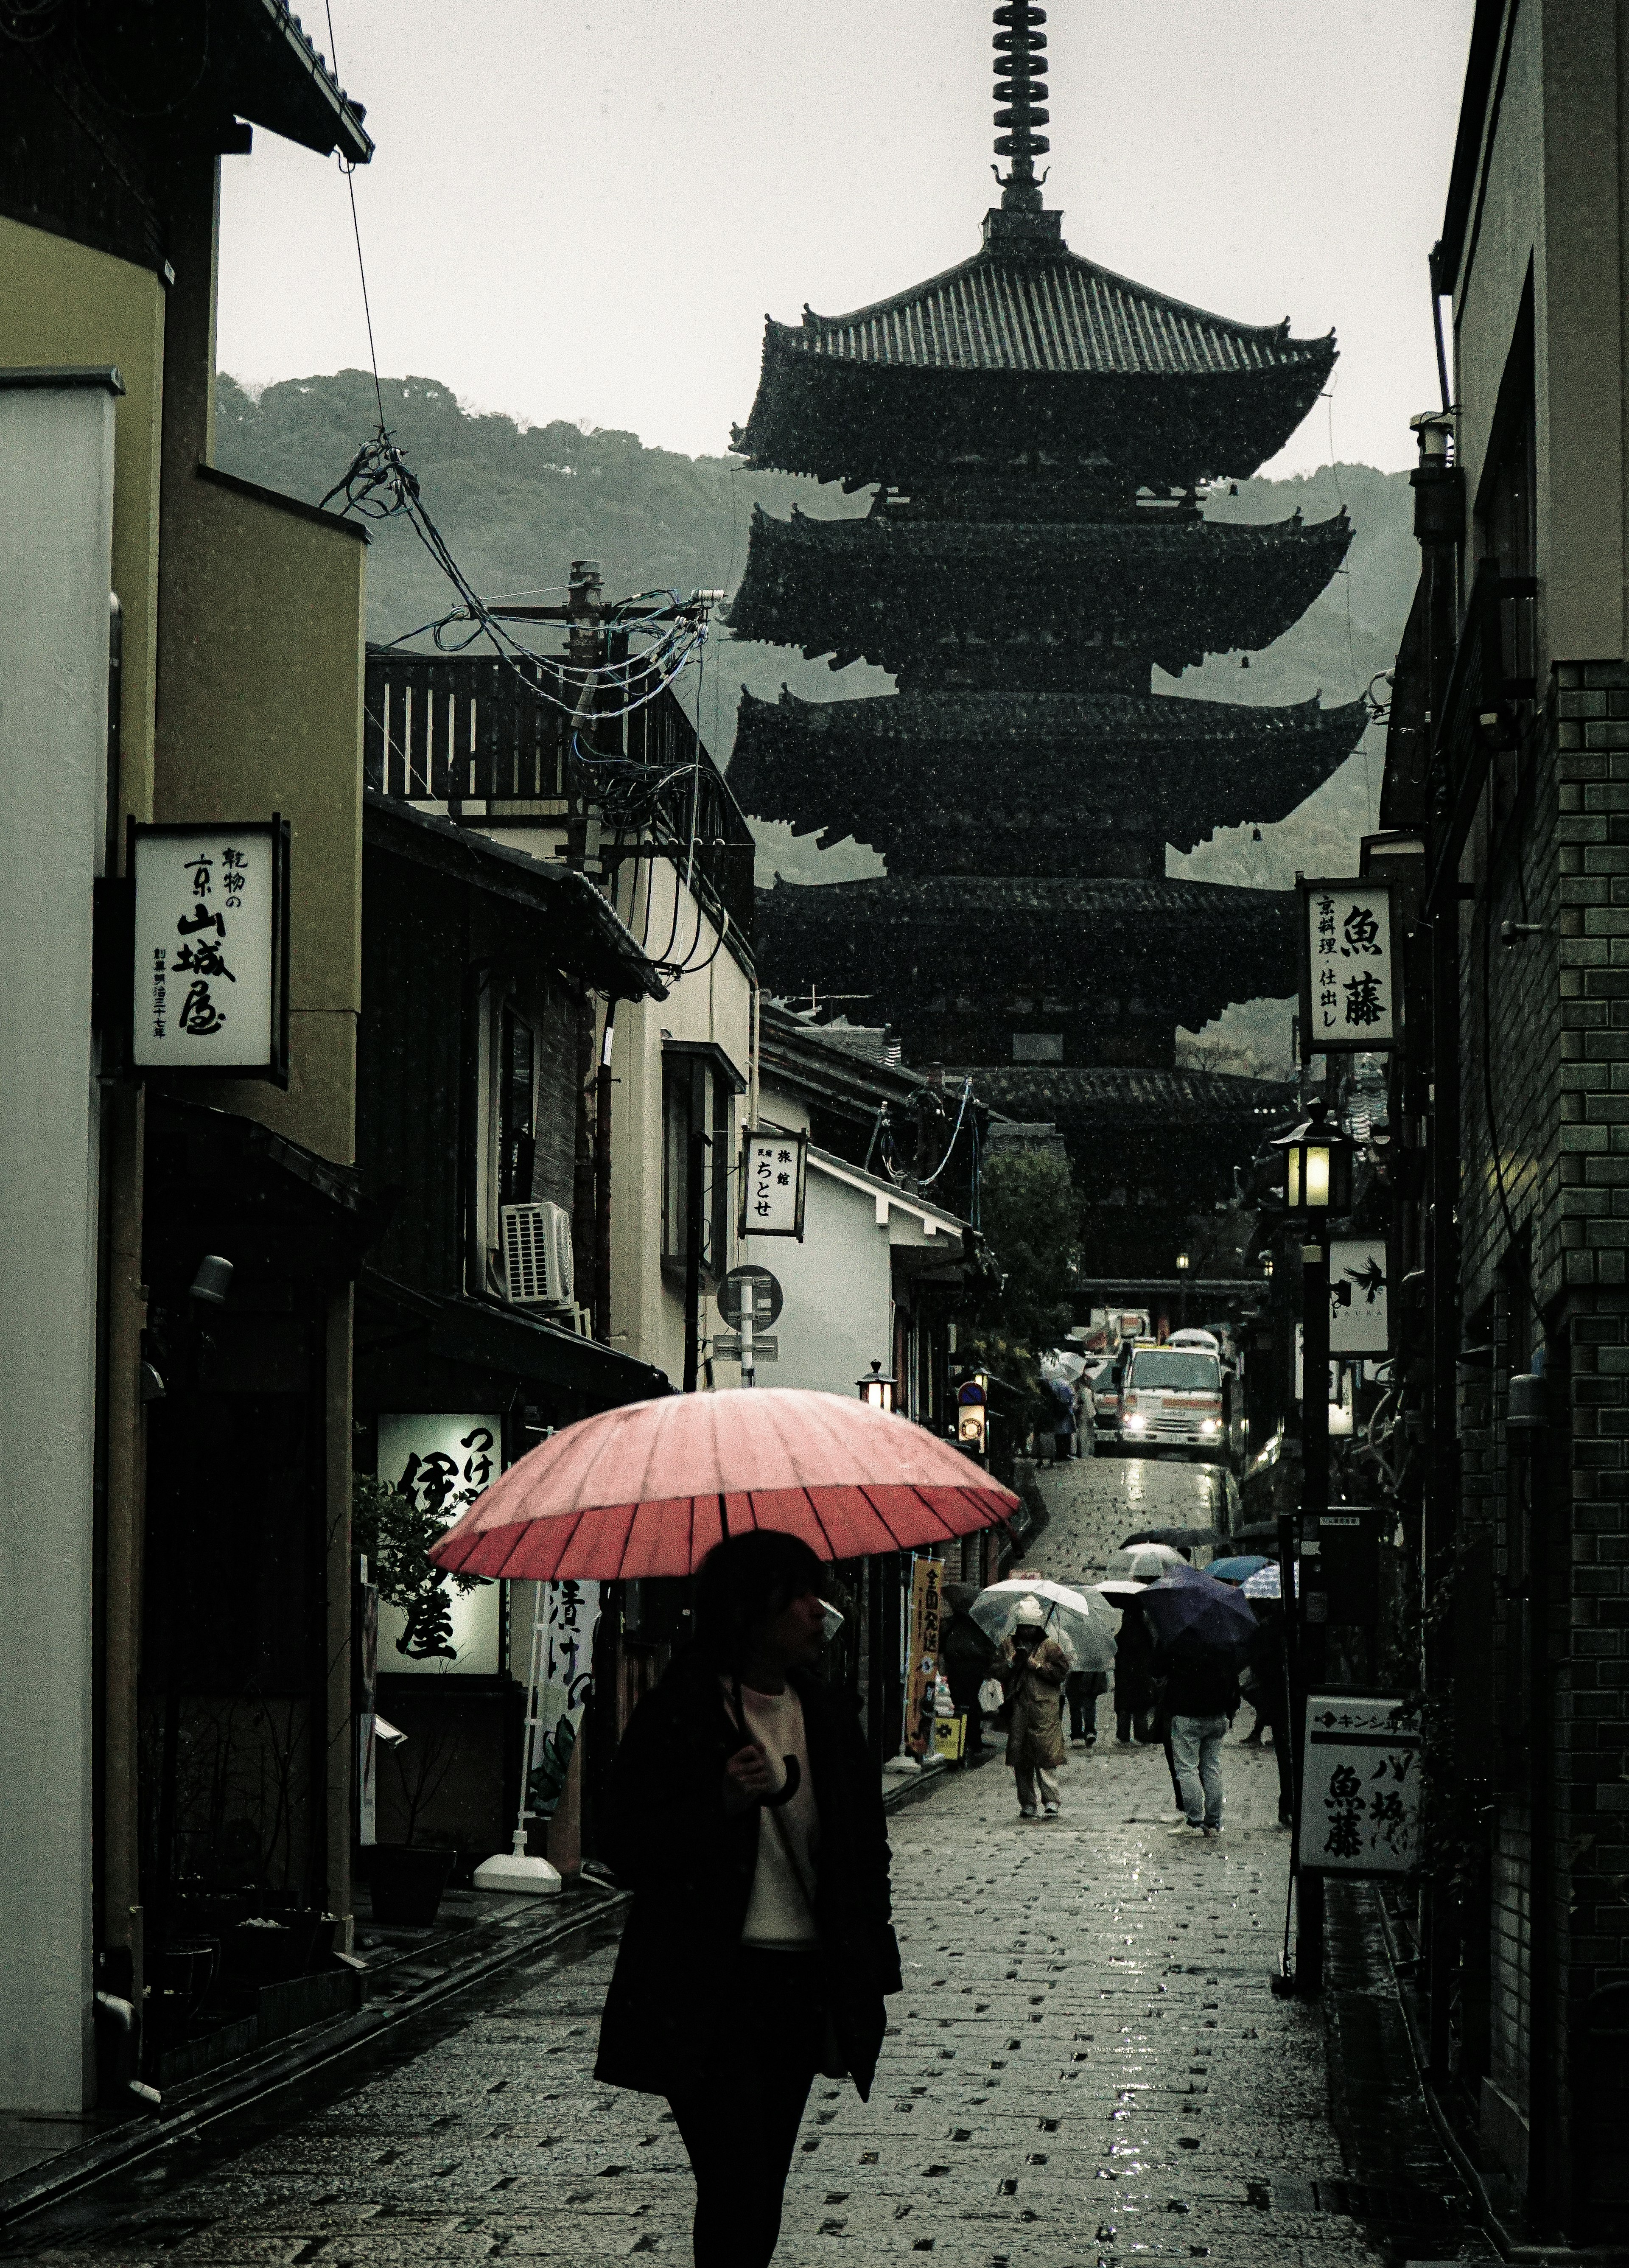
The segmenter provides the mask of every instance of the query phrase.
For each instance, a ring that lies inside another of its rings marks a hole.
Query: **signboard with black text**
[[[133,1061],[137,1071],[196,1072],[217,1078],[261,1078],[287,1084],[288,826],[274,819],[233,825],[133,826],[129,861],[134,898]]]
[[[1329,1271],[1330,1307],[1329,1346],[1331,1358],[1380,1357],[1390,1352],[1389,1307],[1389,1269],[1387,1241],[1382,1237],[1334,1238],[1330,1244]]]
[[[1299,885],[1301,916],[1301,1042],[1303,1062],[1318,1054],[1387,1049],[1399,1038],[1400,1008],[1395,991],[1397,972],[1390,884],[1352,879],[1309,880],[1302,877]]]
[[[801,1241],[804,1234],[805,1189],[807,1138],[805,1134],[770,1132],[750,1129],[745,1137],[741,1162],[741,1186],[739,1233],[743,1236],[790,1236]]]
[[[1314,1694],[1308,1697],[1299,1863],[1302,1870],[1345,1874],[1401,1874],[1417,1866],[1420,1849],[1421,1771],[1419,1728],[1398,1697]]]

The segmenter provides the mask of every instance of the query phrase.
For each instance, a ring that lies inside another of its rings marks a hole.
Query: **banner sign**
[[[133,1061],[137,1070],[203,1073],[215,1078],[263,1078],[286,1085],[288,1007],[288,826],[276,817],[231,826],[134,826],[130,831],[130,868],[134,894]]]
[[[416,1511],[449,1527],[499,1473],[502,1463],[502,1419],[498,1414],[442,1412],[384,1412],[378,1419],[378,1477],[409,1498]],[[438,1630],[412,1630],[402,1609],[381,1603],[379,1623],[386,1667],[392,1672],[498,1674],[502,1626],[499,1583],[483,1580],[465,1593],[449,1580],[441,1594],[445,1617]]]
[[[741,1167],[739,1233],[743,1236],[790,1236],[802,1241],[804,1227],[807,1136],[753,1130],[746,1134]]]
[[[1382,881],[1302,880],[1299,883],[1301,913],[1300,1031],[1303,1063],[1320,1053],[1375,1051],[1393,1047],[1398,1036],[1400,1012],[1394,991],[1395,961],[1390,884]]]
[[[1330,1351],[1332,1357],[1380,1357],[1390,1351],[1388,1292],[1389,1272],[1387,1241],[1382,1236],[1331,1240],[1330,1247]]]
[[[918,1555],[913,1559],[904,1713],[905,1746],[918,1758],[928,1753],[932,1744],[944,1561]]]
[[[527,1777],[527,1815],[545,1821],[551,1818],[561,1799],[592,1682],[593,1636],[601,1611],[601,1585],[598,1580],[568,1580],[542,1583],[539,1606],[543,1624],[541,1672],[535,1692]]]
[[[1299,1864],[1303,1870],[1352,1875],[1407,1873],[1418,1864],[1420,1850],[1421,1775],[1419,1730],[1400,1697],[1313,1694],[1307,1700]]]

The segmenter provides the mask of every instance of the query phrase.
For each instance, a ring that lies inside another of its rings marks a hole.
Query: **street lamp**
[[[1271,1279],[1274,1271],[1274,1261],[1271,1250],[1263,1253],[1261,1263],[1264,1279]]]
[[[1186,1273],[1190,1268],[1190,1256],[1185,1252],[1179,1252],[1176,1257],[1176,1268],[1179,1273]]]
[[[1352,1201],[1353,1160],[1355,1146],[1338,1127],[1328,1123],[1325,1106],[1321,1100],[1314,1101],[1309,1117],[1286,1135],[1278,1138],[1270,1146],[1282,1152],[1285,1160],[1285,1192],[1288,1211],[1308,1213],[1315,1222],[1349,1211]]]
[[[883,1373],[880,1359],[873,1359],[870,1374],[857,1381],[857,1390],[861,1399],[873,1408],[891,1415],[895,1410],[895,1397],[897,1381],[893,1374]]]

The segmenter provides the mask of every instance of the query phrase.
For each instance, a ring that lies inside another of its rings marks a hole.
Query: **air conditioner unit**
[[[571,1219],[564,1207],[546,1202],[508,1204],[500,1209],[500,1234],[505,1295],[509,1302],[570,1309],[574,1300]]]

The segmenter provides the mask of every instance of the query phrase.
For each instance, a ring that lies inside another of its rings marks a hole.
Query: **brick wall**
[[[1537,736],[1523,761],[1497,759],[1489,799],[1493,819],[1471,845],[1477,902],[1462,914],[1462,1278],[1467,1342],[1497,1344],[1490,1391],[1465,1397],[1461,1555],[1489,1554],[1486,1652],[1497,1731],[1489,1890],[1488,2074],[1525,2111],[1530,2071],[1559,2073],[1563,2142],[1574,2122],[1573,2080],[1589,1992],[1629,1970],[1629,665],[1559,664]],[[1551,1377],[1550,1432],[1528,1458],[1513,1452],[1505,1421],[1506,1381],[1543,1341]],[[1499,939],[1503,922],[1540,924],[1508,949]],[[1531,2035],[1547,2007],[1552,2036]],[[1529,1738],[1549,1708],[1548,1739]],[[1547,1830],[1535,1847],[1534,1810]]]

